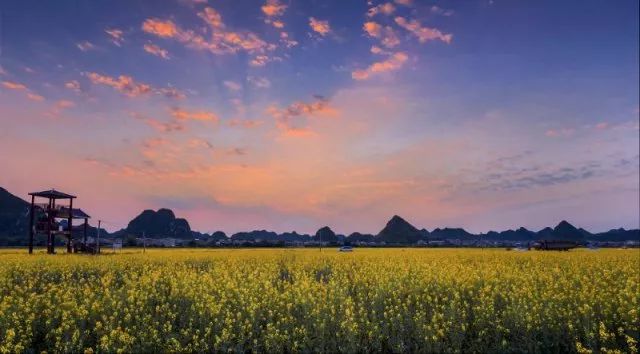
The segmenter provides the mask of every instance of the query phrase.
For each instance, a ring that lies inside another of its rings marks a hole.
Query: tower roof
[[[38,192],[32,192],[28,194],[34,196],[38,197],[42,197],[52,199],[73,199],[77,197],[73,195],[72,195],[52,189],[50,190]]]

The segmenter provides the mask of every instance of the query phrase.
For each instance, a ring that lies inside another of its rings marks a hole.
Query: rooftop
[[[33,192],[29,193],[29,195],[46,198],[53,199],[73,199],[77,197],[73,195],[72,195],[52,189],[50,190],[38,192]]]

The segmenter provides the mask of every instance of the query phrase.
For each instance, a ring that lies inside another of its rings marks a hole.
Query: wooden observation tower
[[[34,236],[42,234],[47,235],[47,253],[51,254],[55,253],[55,235],[67,236],[67,252],[70,253],[74,250],[79,250],[73,244],[73,219],[84,219],[83,236],[83,244],[79,249],[85,251],[90,251],[93,249],[87,245],[87,232],[89,216],[80,209],[73,209],[73,202],[76,196],[51,189],[46,191],[28,193],[31,197],[30,218],[29,247],[29,254],[33,253]],[[49,200],[45,203],[36,203],[36,197]],[[68,206],[62,205],[57,202],[61,200],[68,200]]]

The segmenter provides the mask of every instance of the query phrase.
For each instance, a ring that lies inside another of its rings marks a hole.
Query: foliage
[[[25,254],[24,250],[0,250],[0,352],[211,352],[216,351],[297,352],[637,352],[639,336],[639,307],[638,250],[575,251],[559,253],[466,249],[357,249],[352,253],[338,253],[335,249],[315,250],[308,249],[230,250],[154,250],[135,250],[103,256]]]

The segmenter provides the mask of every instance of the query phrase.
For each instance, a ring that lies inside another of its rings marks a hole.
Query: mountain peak
[[[394,215],[387,223],[385,227],[382,229],[378,235],[383,241],[391,243],[412,243],[416,242],[422,238],[422,233],[415,227],[398,215]]]
[[[180,218],[176,218],[172,210],[163,208],[156,211],[147,209],[130,221],[126,229],[127,232],[138,236],[144,234],[149,237],[168,237],[187,238],[191,236],[191,230],[187,220]]]
[[[335,233],[330,227],[326,226],[324,226],[317,231],[315,235],[315,238],[319,240],[320,238],[324,242],[336,242],[338,239]]]
[[[553,229],[563,229],[567,228],[576,229],[574,226],[565,220],[563,220]]]

